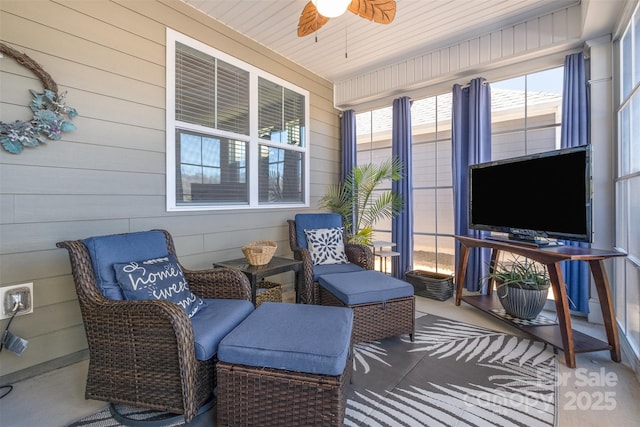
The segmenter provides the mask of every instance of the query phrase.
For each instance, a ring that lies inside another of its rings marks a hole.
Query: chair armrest
[[[240,271],[228,268],[219,268],[203,270],[188,270],[182,267],[186,279],[189,284],[189,288],[197,295],[203,298],[234,299],[242,299],[251,301],[251,285],[247,277]]]
[[[368,270],[374,270],[374,260],[373,253],[369,247],[364,245],[356,244],[351,244],[347,243],[345,246],[345,252],[349,261],[360,266],[361,267]]]
[[[111,300],[104,297],[87,305],[81,305],[89,348],[94,354],[90,356],[110,359],[109,354],[118,353],[118,357],[113,359],[113,363],[123,364],[130,363],[140,363],[136,358],[154,361],[154,370],[163,366],[167,367],[179,361],[180,366],[195,365],[194,336],[190,319],[184,310],[177,304],[164,300]]]
[[[301,295],[301,299],[303,303],[312,304],[316,303],[314,296],[313,282],[313,264],[310,252],[308,249],[292,246],[291,248],[295,259],[303,262],[303,267],[302,271],[304,283],[304,289],[300,289]]]

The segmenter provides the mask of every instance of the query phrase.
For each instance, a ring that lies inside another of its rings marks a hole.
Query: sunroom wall
[[[0,287],[33,282],[35,308],[33,314],[15,317],[10,329],[30,342],[20,357],[4,350],[0,355],[0,382],[4,383],[86,357],[87,344],[66,251],[55,248],[56,241],[164,227],[172,233],[181,262],[188,268],[209,268],[213,261],[242,257],[241,247],[252,240],[267,239],[278,243],[278,254],[290,255],[286,221],[299,211],[313,211],[326,186],[339,178],[339,115],[333,106],[332,84],[242,36],[178,0],[69,1],[3,0],[0,4],[0,38],[3,43],[29,55],[53,77],[61,91],[67,91],[67,104],[77,109],[79,116],[73,121],[78,128],[57,140],[14,156],[0,149]],[[191,212],[167,212],[165,200],[165,47],[167,27],[202,42],[310,92],[310,208]],[[30,88],[42,92],[42,85],[31,72],[6,55],[0,61],[0,121],[30,120]],[[292,298],[293,273],[275,279],[287,284],[287,298]],[[3,330],[8,320],[0,320]]]

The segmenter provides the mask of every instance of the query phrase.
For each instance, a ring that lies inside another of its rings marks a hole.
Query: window
[[[560,148],[560,128],[562,120],[562,94],[564,75],[564,66],[491,83],[492,145],[492,160],[497,160],[548,151]]]
[[[455,272],[454,257],[453,189],[451,161],[451,120],[452,98],[450,93],[414,100],[411,108],[412,120],[413,158],[414,268],[448,274]],[[492,159],[496,160],[560,148],[560,133],[562,101],[562,87],[564,66],[507,80],[491,83],[492,101]],[[356,114],[358,153],[358,163],[380,162],[391,157],[392,107]],[[376,223],[375,240],[391,241],[391,220]]]
[[[167,30],[167,71],[167,211],[191,210],[307,206],[309,198],[308,162],[309,158],[308,149],[309,95],[306,91],[241,61],[171,30]]]
[[[615,200],[616,246],[628,253],[627,257],[614,260],[615,270],[614,288],[616,317],[626,337],[636,356],[640,356],[640,312],[638,308],[640,301],[640,290],[638,286],[640,282],[640,222],[637,217],[640,210],[640,132],[640,8],[636,7],[635,12],[617,45],[619,50],[617,65],[620,84],[617,111],[618,130],[617,141],[618,162],[617,167]]]
[[[387,107],[380,109],[356,114],[356,126],[357,162],[359,165],[372,164],[379,164],[391,157],[391,153],[392,107]],[[383,219],[374,224],[374,240],[387,241],[391,241],[391,229],[392,227],[390,219]],[[387,266],[375,265],[376,269],[384,271],[391,271],[391,258],[387,257]],[[391,182],[384,182],[378,188],[379,191],[387,191],[391,190]],[[381,258],[375,257],[374,263],[378,263],[383,262]]]
[[[454,269],[453,208],[451,166],[451,94],[440,96],[414,101],[411,108],[413,132],[413,187],[414,213],[414,268],[453,274]],[[362,113],[356,115],[358,151],[357,158],[359,164],[378,163],[391,157],[392,108],[388,107]],[[384,220],[376,224],[374,232],[376,240],[391,241],[391,220]],[[390,271],[390,266],[386,266],[386,271]],[[392,186],[389,182],[386,191]]]

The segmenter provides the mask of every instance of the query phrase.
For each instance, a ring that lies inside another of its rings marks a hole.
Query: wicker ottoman
[[[353,311],[347,308],[265,302],[222,340],[218,348],[217,379],[217,426],[342,426],[343,422],[352,367],[351,356],[351,339],[353,323]]]
[[[366,270],[357,272],[328,274],[319,277],[320,305],[348,307],[353,309],[354,315],[353,338],[354,343],[380,340],[388,337],[409,334],[412,342],[415,325],[415,299],[413,286],[407,282],[390,277],[380,272],[372,270]]]

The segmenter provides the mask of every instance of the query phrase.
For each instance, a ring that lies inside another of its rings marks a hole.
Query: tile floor
[[[560,387],[558,395],[558,427],[640,426],[640,383],[625,360],[621,363],[612,362],[607,351],[582,354],[577,355],[577,369],[573,370],[565,367],[563,354],[558,356]],[[86,378],[87,360],[15,384],[12,392],[0,401],[0,427],[63,427],[106,406],[104,402],[84,400],[84,382]],[[428,313],[518,335],[517,330],[463,303],[459,308],[454,305],[453,299],[442,302],[416,297],[416,316]],[[593,325],[574,318],[572,327],[597,337],[604,338],[604,329],[599,325]],[[211,426],[212,420],[203,415],[192,422],[194,426]]]

